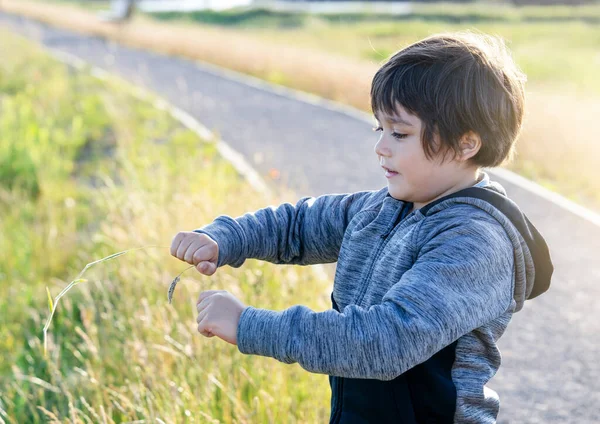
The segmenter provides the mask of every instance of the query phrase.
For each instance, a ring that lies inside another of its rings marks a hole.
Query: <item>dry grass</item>
[[[600,145],[597,141],[600,130],[600,98],[593,96],[585,97],[559,93],[550,93],[542,88],[535,90],[527,92],[527,112],[517,151],[515,161],[506,167],[543,185],[552,190],[556,191],[578,203],[600,212],[600,185],[598,164],[600,164]]]
[[[129,84],[111,78],[101,83],[82,72],[73,73],[42,55],[42,51],[30,43],[0,30],[2,88],[11,87],[3,99],[0,128],[8,146],[23,146],[38,158],[33,169],[21,169],[22,176],[39,170],[42,196],[38,200],[10,191],[15,201],[0,206],[0,275],[0,313],[3,319],[0,333],[0,422],[15,423],[54,422],[218,422],[229,423],[276,422],[323,422],[329,414],[329,388],[326,376],[306,372],[297,364],[284,364],[269,358],[236,353],[237,347],[198,336],[195,319],[197,294],[207,289],[224,289],[251,305],[279,311],[298,303],[320,312],[330,307],[331,281],[317,279],[309,267],[281,266],[251,259],[242,267],[219,272],[209,278],[196,273],[183,276],[170,306],[165,295],[171,279],[185,267],[168,253],[168,243],[179,230],[198,228],[224,213],[235,216],[273,204],[296,200],[296,196],[282,187],[279,195],[258,196],[227,160],[222,159],[213,140],[203,140],[154,106],[155,98],[144,102],[129,95]],[[60,133],[75,138],[77,124],[95,131],[83,134],[98,144],[109,127],[116,143],[115,157],[97,158],[91,171],[103,182],[91,189],[84,174],[54,171],[58,157],[76,162]],[[44,356],[42,329],[49,314],[46,304],[56,311],[48,335],[48,357]],[[163,246],[158,248],[122,254],[125,248],[135,246]],[[46,138],[28,136],[37,128]],[[59,303],[48,292],[64,294]],[[77,284],[84,271],[88,283]],[[88,264],[80,273],[89,258],[105,258]],[[2,185],[0,192],[10,192]]]
[[[46,287],[48,299],[49,310],[50,314],[43,329],[44,343],[44,356],[47,356],[47,332],[50,325],[58,304],[58,301],[74,286],[87,280],[80,278],[85,272],[88,269],[94,265],[116,258],[124,254],[129,252],[148,248],[157,247],[169,248],[169,246],[144,246],[144,247],[129,249],[125,251],[115,253],[103,258],[87,264],[74,280],[59,293],[53,301],[48,287]],[[183,273],[193,267],[193,265],[180,272],[173,280],[168,291],[168,299],[170,305],[175,287],[180,280]]]

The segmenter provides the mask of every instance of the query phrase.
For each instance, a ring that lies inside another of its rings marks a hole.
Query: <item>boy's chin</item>
[[[410,200],[414,197],[408,192],[398,187],[388,183],[388,191],[391,197],[392,197],[397,200],[400,200],[404,202],[413,202],[413,200]]]
[[[406,197],[404,193],[392,184],[388,183],[388,191],[390,195],[394,198],[398,200],[402,200]]]

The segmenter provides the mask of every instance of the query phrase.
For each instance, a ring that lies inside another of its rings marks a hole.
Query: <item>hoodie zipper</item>
[[[401,209],[399,214],[396,215],[396,218],[394,224],[390,227],[386,233],[380,236],[384,240],[388,237],[391,232],[393,232],[397,225],[402,221],[404,213],[407,203],[404,203]],[[415,211],[413,209],[413,211],[411,213]]]
[[[354,303],[355,305],[359,306],[362,301],[365,294],[368,288],[368,282],[371,276],[380,253],[387,244],[389,242],[388,237],[391,234],[399,227],[398,224],[402,221],[404,213],[407,203],[404,203],[397,214],[395,218],[394,224],[387,230],[385,234],[380,235],[380,238],[384,240],[378,247],[375,254],[367,275],[361,288],[361,290]]]
[[[406,204],[405,203],[396,214],[394,224],[383,234],[379,236],[383,241],[378,247],[373,260],[364,284],[359,294],[355,304],[359,306],[368,288],[366,282],[368,282],[371,276],[378,257],[381,250],[389,243],[388,236],[392,233],[399,227],[398,224],[402,221]],[[331,420],[331,424],[335,424],[340,423],[343,405],[343,387],[344,377],[336,377],[337,379],[336,384],[336,394],[335,413],[333,419]]]

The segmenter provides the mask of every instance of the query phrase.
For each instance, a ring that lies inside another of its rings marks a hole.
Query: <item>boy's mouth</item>
[[[386,172],[385,171],[385,176],[388,178],[392,177],[398,174],[397,172],[389,170],[389,169],[383,166],[382,167]]]

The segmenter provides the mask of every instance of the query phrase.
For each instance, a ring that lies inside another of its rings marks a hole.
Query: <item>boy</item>
[[[246,306],[226,291],[214,290],[201,293],[198,302],[198,330],[208,338],[215,335],[238,346],[239,352],[272,357],[287,364],[296,362],[310,372],[328,374],[332,391],[330,423],[495,423],[499,408],[499,395],[485,386],[500,366],[501,357],[496,342],[524,301],[537,296],[548,289],[553,268],[546,243],[529,220],[481,168],[497,166],[509,158],[522,125],[525,76],[516,67],[500,38],[467,32],[432,35],[397,52],[374,75],[370,102],[381,133],[374,150],[389,182],[381,190],[301,198],[297,203],[265,208],[233,219],[225,214],[195,232],[181,232],[173,239],[171,254],[196,266],[200,272],[211,276],[222,265],[240,267],[248,257],[276,263],[304,265],[339,261],[331,297],[333,309],[318,313],[298,304],[280,312]]]

